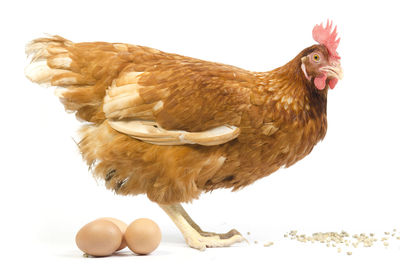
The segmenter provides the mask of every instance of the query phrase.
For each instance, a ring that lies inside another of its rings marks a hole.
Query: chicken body
[[[201,193],[219,188],[239,189],[285,166],[289,166],[306,156],[325,135],[327,127],[326,113],[327,89],[321,90],[315,89],[301,70],[301,59],[315,49],[327,53],[321,45],[315,45],[306,49],[284,66],[268,72],[252,72],[231,66],[199,60],[140,46],[117,43],[74,43],[57,36],[35,40],[27,46],[27,53],[32,55],[32,62],[26,71],[28,78],[35,82],[59,87],[55,92],[67,110],[75,112],[78,119],[90,122],[80,129],[79,147],[84,159],[93,170],[95,176],[104,180],[107,187],[122,195],[147,194],[149,199],[161,205],[179,227],[179,218],[188,215],[176,204],[197,199]],[[228,245],[243,240],[238,232],[219,237],[232,240],[225,244],[193,243],[185,236],[189,245],[196,247]],[[194,228],[193,233],[206,234],[189,218],[180,218]],[[184,235],[187,229],[180,227]]]

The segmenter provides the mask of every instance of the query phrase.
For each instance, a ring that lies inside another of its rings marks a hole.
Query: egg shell
[[[132,251],[137,254],[145,255],[150,253],[154,251],[158,246],[161,240],[161,232],[159,226],[153,221],[149,219],[145,218],[141,218],[134,221],[128,226],[126,230],[124,235],[128,248]]]
[[[120,229],[112,222],[104,220],[96,220],[89,223],[82,227],[78,232],[75,239],[78,247],[81,250],[85,253],[94,256],[108,256],[115,252],[121,244],[122,239],[123,235]]]
[[[124,234],[126,230],[128,225],[124,222],[118,219],[111,217],[103,217],[96,220],[104,220],[109,221],[113,223],[118,226],[118,227],[121,231],[122,235],[124,235]],[[117,251],[121,250],[127,246],[126,242],[124,238],[125,237],[123,237],[121,243],[121,244],[116,251]]]

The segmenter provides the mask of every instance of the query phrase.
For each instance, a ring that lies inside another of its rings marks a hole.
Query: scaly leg
[[[195,248],[201,250],[205,250],[206,247],[224,247],[229,246],[235,243],[241,242],[246,240],[237,230],[233,229],[227,233],[221,234],[203,231],[190,217],[186,212],[182,206],[178,203],[179,204],[165,205],[160,204],[160,207],[169,215],[172,220],[177,226],[182,233],[187,243],[190,247]]]

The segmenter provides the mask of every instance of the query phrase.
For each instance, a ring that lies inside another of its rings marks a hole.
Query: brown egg
[[[121,231],[122,235],[124,235],[124,234],[126,230],[128,225],[124,222],[118,219],[110,217],[103,217],[96,220],[104,220],[109,221],[113,223],[118,226],[118,227]],[[127,245],[125,240],[123,236],[122,240],[121,244],[116,251],[118,251],[126,247]]]
[[[78,232],[75,239],[77,244],[78,248],[87,254],[94,256],[106,256],[110,255],[118,249],[121,244],[122,239],[123,235],[120,229],[112,222],[104,220],[96,220],[89,223],[82,227]]]
[[[128,248],[132,250],[134,253],[143,255],[148,254],[155,250],[158,246],[161,240],[161,233],[160,229],[157,224],[153,221],[145,218],[141,218],[136,220],[129,225],[126,230],[124,235]]]

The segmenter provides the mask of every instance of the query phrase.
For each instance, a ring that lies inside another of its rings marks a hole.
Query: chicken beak
[[[343,72],[342,68],[340,64],[340,62],[336,61],[337,62],[333,62],[331,65],[323,67],[319,70],[326,72],[327,76],[331,78],[335,78],[341,80],[343,77]]]

